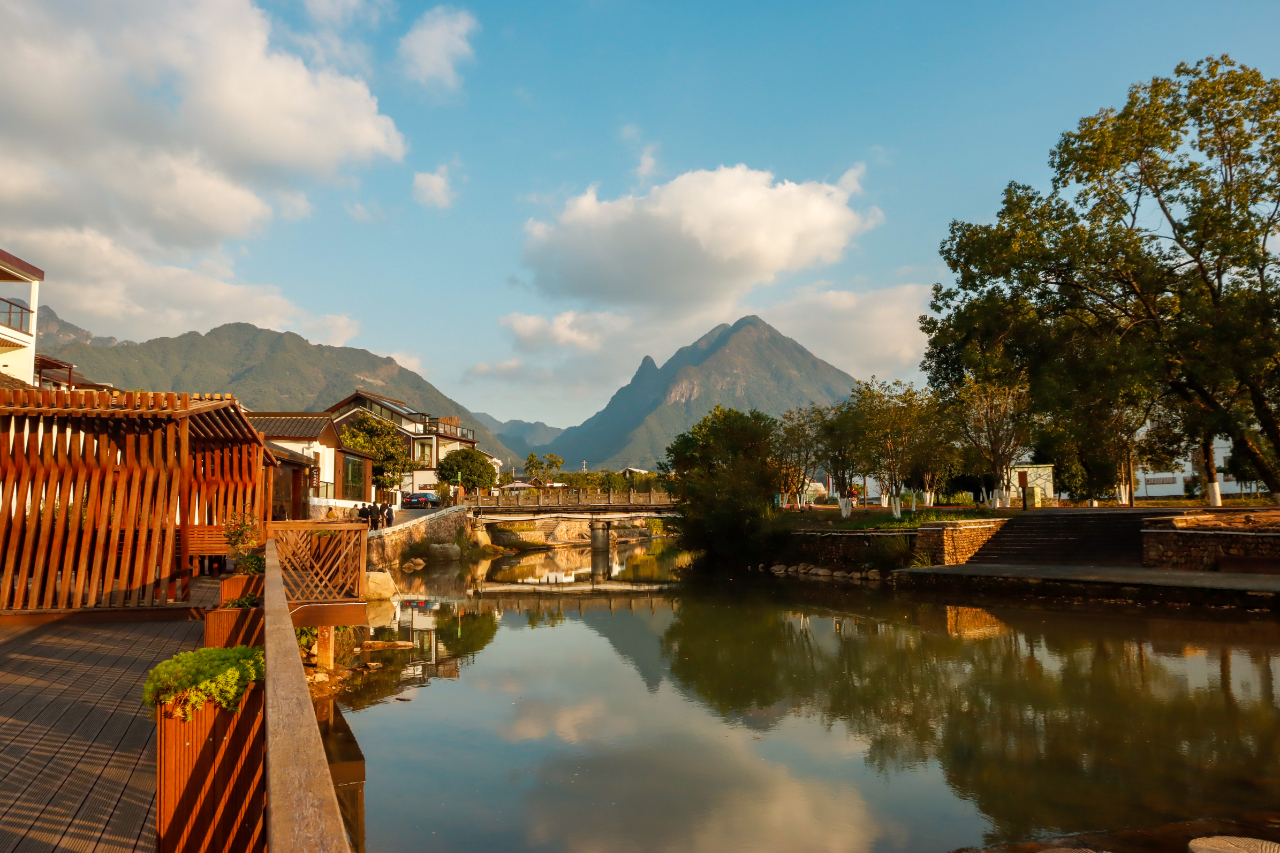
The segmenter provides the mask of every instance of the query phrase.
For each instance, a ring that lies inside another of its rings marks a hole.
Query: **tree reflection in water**
[[[1193,817],[1227,817],[1275,807],[1280,789],[1279,720],[1271,682],[1280,635],[1275,622],[1215,622],[1190,618],[1158,619],[1035,610],[957,608],[861,594],[853,610],[786,606],[763,600],[686,597],[660,642],[673,679],[723,716],[766,728],[788,713],[816,715],[829,727],[839,725],[869,744],[866,761],[889,775],[925,761],[938,761],[955,793],[974,802],[994,822],[986,842],[993,844],[1053,833],[1164,824]]]

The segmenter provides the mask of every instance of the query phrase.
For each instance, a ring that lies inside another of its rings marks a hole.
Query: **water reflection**
[[[837,851],[949,849],[1089,830],[1155,826],[1199,817],[1227,817],[1274,808],[1280,791],[1280,715],[1273,695],[1280,626],[1272,620],[1197,614],[1058,612],[1013,605],[963,606],[862,589],[770,584],[735,595],[485,596],[482,602],[401,605],[381,634],[413,640],[413,649],[372,653],[384,667],[353,679],[354,692],[338,697],[369,759],[370,850],[486,849],[758,851],[809,848]],[[415,701],[389,704],[395,694]]]
[[[485,576],[488,581],[496,583],[557,584],[588,580],[655,583],[675,581],[680,570],[689,564],[689,554],[681,551],[669,539],[634,543],[619,543],[608,551],[593,551],[589,548],[571,548],[534,552],[495,560]]]

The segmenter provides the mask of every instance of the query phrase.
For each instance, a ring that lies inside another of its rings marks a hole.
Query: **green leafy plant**
[[[223,609],[240,609],[261,607],[262,603],[262,598],[252,594],[246,594],[242,596],[228,601],[221,605]]]
[[[250,684],[263,680],[265,673],[264,649],[260,647],[238,646],[230,649],[208,648],[179,654],[152,669],[144,685],[143,700],[148,707],[155,708],[161,705],[172,705],[175,716],[186,721],[207,702],[212,701],[224,710],[235,711]]]
[[[232,512],[228,514],[224,524],[224,539],[231,552],[239,558],[247,556],[251,550],[260,543],[260,532],[258,519],[247,510],[243,512]]]
[[[314,627],[304,627],[302,628],[295,628],[295,637],[300,650],[305,652],[310,650],[312,646],[316,644],[318,640],[318,629]]]
[[[239,574],[250,575],[261,575],[265,573],[265,556],[261,555],[250,554],[239,558],[236,560],[236,571]]]

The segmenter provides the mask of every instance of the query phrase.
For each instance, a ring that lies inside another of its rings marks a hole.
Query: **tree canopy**
[[[924,366],[938,387],[959,388],[968,376],[1026,382],[1037,410],[1067,413],[1077,426],[1062,438],[1078,448],[1107,443],[1110,456],[1147,452],[1155,459],[1176,450],[1167,444],[1139,447],[1138,434],[1157,412],[1176,421],[1184,438],[1227,434],[1272,491],[1280,495],[1280,332],[1280,290],[1274,234],[1280,223],[1280,82],[1224,57],[1178,66],[1172,78],[1157,78],[1131,87],[1126,105],[1084,118],[1052,150],[1053,187],[1049,195],[1011,182],[994,225],[954,222],[941,254],[957,278],[953,287],[935,286],[932,308],[938,316],[921,318],[931,341]]]
[[[449,483],[457,483],[460,475],[461,486],[467,490],[492,488],[497,480],[497,474],[489,458],[475,448],[462,448],[450,452],[441,459],[437,472],[438,480]]]
[[[403,438],[394,425],[371,415],[362,413],[343,429],[342,442],[345,446],[371,454],[373,458],[373,482],[379,489],[397,489],[401,487],[405,473],[420,467],[413,459]]]

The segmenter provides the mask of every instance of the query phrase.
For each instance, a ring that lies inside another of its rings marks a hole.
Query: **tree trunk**
[[[1216,464],[1214,456],[1213,440],[1214,436],[1210,433],[1202,441],[1203,466],[1205,478],[1205,493],[1210,507],[1218,507],[1222,505],[1220,489],[1218,481]]]

